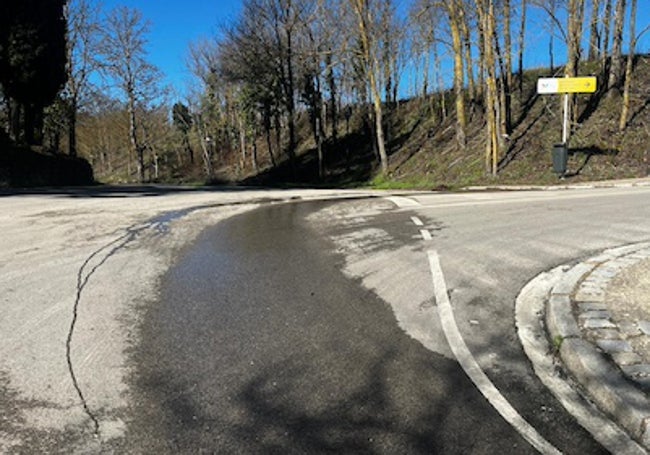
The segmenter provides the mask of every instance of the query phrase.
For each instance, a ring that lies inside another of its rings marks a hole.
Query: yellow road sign
[[[537,88],[539,94],[554,94],[577,93],[595,93],[597,86],[597,77],[576,77],[574,78],[539,78]]]

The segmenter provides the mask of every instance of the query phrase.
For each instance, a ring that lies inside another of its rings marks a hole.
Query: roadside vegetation
[[[599,88],[595,94],[570,96],[569,180],[576,181],[647,176],[650,141],[650,57],[636,53],[637,42],[647,30],[636,27],[637,0],[487,0],[411,0],[405,13],[392,0],[244,0],[240,16],[222,27],[218,37],[202,39],[190,44],[186,60],[195,82],[182,98],[175,97],[147,56],[148,21],[136,10],[125,6],[104,12],[90,0],[30,1],[2,5],[0,15],[0,85],[4,100],[0,117],[0,185],[43,184],[47,177],[29,177],[29,169],[41,166],[32,160],[19,165],[29,153],[77,162],[52,184],[86,182],[87,167],[77,161],[87,161],[101,182],[237,183],[253,185],[372,186],[379,188],[446,188],[490,184],[546,184],[558,181],[551,164],[551,150],[562,132],[561,96],[537,96],[536,85],[538,77],[597,76]],[[548,67],[532,69],[524,67],[531,26],[548,30]],[[47,79],[41,94],[27,90]],[[27,14],[39,8],[49,14]],[[46,18],[61,18],[47,25]]]

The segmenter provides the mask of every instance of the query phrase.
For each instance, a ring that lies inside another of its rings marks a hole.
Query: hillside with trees
[[[195,81],[181,99],[162,84],[162,74],[148,61],[147,44],[150,25],[138,10],[122,6],[106,12],[88,0],[29,1],[17,6],[2,5],[0,22],[0,85],[4,99],[0,122],[0,186],[3,169],[22,152],[47,151],[52,156],[87,159],[100,181],[112,183],[142,182],[400,186],[433,188],[492,183],[551,183],[557,180],[551,165],[551,148],[562,139],[562,97],[539,95],[535,89],[538,77],[595,76],[599,85],[595,94],[569,96],[569,179],[584,180],[647,176],[650,133],[650,59],[637,53],[637,44],[647,30],[637,26],[638,0],[411,0],[405,4],[390,0],[243,0],[240,15],[222,28],[217,36],[190,43],[186,61]],[[525,68],[526,54],[534,47],[529,38],[532,28],[547,30],[548,63],[545,68]],[[47,83],[36,82],[47,72]],[[42,11],[27,18],[25,11]]]

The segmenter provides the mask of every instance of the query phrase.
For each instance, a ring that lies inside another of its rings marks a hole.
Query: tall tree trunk
[[[633,71],[637,37],[636,36],[636,26],[637,0],[631,0],[631,18],[629,24],[629,50],[627,58],[624,84],[622,108],[619,124],[619,130],[624,131],[627,125],[630,102],[630,91],[632,83]]]
[[[372,20],[370,8],[367,1],[363,0],[354,0],[354,7],[357,14],[359,33],[362,46],[362,56],[365,66],[374,110],[376,139],[382,174],[385,175],[388,173],[388,159],[386,150],[383,123],[383,110],[379,82],[379,77],[380,67],[375,50],[375,38],[370,36],[369,24],[372,24]]]
[[[365,97],[368,101],[364,103],[365,109],[365,123],[367,135],[371,137],[371,143],[373,154],[378,161],[381,162],[381,156],[379,150],[377,138],[377,132],[375,124],[374,110],[374,106],[370,100],[370,94]]]
[[[315,118],[316,143],[318,160],[318,171],[319,179],[323,181],[324,175],[324,160],[322,142],[322,135],[321,120],[321,116],[318,112]]]
[[[513,84],[512,46],[511,27],[511,7],[510,0],[503,0],[503,20],[504,18],[503,28],[505,52],[505,67],[502,90],[503,108],[501,111],[502,137],[511,133],[512,126],[511,91]]]
[[[145,183],[144,149],[140,146],[137,135],[136,117],[135,110],[136,109],[134,96],[131,92],[129,95],[128,107],[129,129],[129,138],[132,151],[136,157],[137,163],[136,163],[138,178],[140,183]]]
[[[289,141],[288,152],[293,175],[295,178],[296,170],[296,149],[297,145],[296,132],[295,99],[293,57],[293,34],[289,27],[285,27],[286,40],[287,44],[287,54],[286,58],[287,72],[287,88],[286,92],[287,102],[288,127],[289,131]]]
[[[590,28],[589,47],[588,58],[591,61],[595,61],[599,57],[601,36],[600,35],[598,26],[600,21],[599,20],[601,4],[601,0],[591,0],[591,14],[589,26]]]
[[[500,106],[497,88],[496,58],[493,43],[495,43],[496,36],[494,0],[475,0],[479,17],[484,35],[484,43],[485,67],[487,71],[486,84],[486,144],[485,153],[486,171],[492,175],[496,175],[499,155],[499,104]]]
[[[388,172],[388,160],[385,145],[383,122],[383,111],[379,91],[376,87],[373,91],[373,101],[375,117],[375,127],[376,137],[382,172],[385,176]],[[371,84],[374,84],[374,77],[371,77]]]
[[[68,140],[68,152],[69,156],[73,157],[77,157],[77,140],[76,135],[77,113],[77,105],[76,101],[73,97],[66,106],[67,114]]]
[[[454,59],[454,85],[456,109],[456,138],[459,148],[466,149],[466,135],[467,123],[464,94],[464,76],[465,72],[463,62],[463,50],[462,39],[459,22],[461,19],[460,14],[460,7],[455,0],[446,1],[447,11],[449,16],[452,39]]]
[[[258,152],[258,148],[257,144],[259,136],[259,129],[257,119],[260,118],[256,115],[252,124],[252,128],[251,147],[251,154],[250,152],[251,160],[251,164],[255,175],[259,174]]]
[[[187,131],[183,133],[183,140],[185,149],[190,161],[190,164],[194,165],[194,154],[189,139],[189,135]]]
[[[527,5],[527,0],[521,0],[521,19],[519,31],[518,44],[518,86],[520,97],[520,101],[523,105],[523,62],[525,42],[526,19]]]
[[[158,181],[160,175],[159,160],[159,156],[156,150],[152,150],[152,156],[154,171],[154,181]]]
[[[271,106],[265,103],[262,114],[262,120],[268,151],[272,166],[274,169],[276,166],[276,161],[273,152],[272,140],[271,133],[272,115],[271,110]]]
[[[471,51],[472,47],[470,27],[468,23],[468,15],[463,13],[460,22],[464,52],[464,59],[465,61],[464,66],[466,70],[467,77],[468,91],[469,98],[472,104],[475,104],[479,96],[475,85],[473,64]]]
[[[23,141],[24,139],[22,128],[21,129],[24,108],[22,103],[20,103],[12,99],[8,99],[9,110],[10,132],[10,137],[14,142],[19,143]]]
[[[612,97],[614,93],[614,89],[619,89],[622,77],[623,59],[622,47],[625,15],[626,0],[617,0],[615,12],[614,27],[614,33],[611,57],[611,64],[608,81],[608,97]]]
[[[583,35],[584,5],[584,0],[569,0],[568,23],[567,64],[565,70],[565,76],[570,77],[575,77],[578,75],[581,56],[581,42]],[[569,112],[569,118],[572,125],[577,119],[577,99],[575,95],[570,95]]]
[[[240,161],[240,166],[243,172],[246,166],[247,151],[246,134],[244,123],[241,115],[237,114],[238,119],[239,141],[241,158]]]
[[[548,46],[549,58],[549,63],[550,73],[553,74],[555,70],[554,61],[554,44],[555,24],[553,21],[551,24],[551,29],[549,35],[549,42]],[[553,18],[556,17],[556,0],[551,0],[550,2],[548,14]]]
[[[429,87],[429,77],[430,55],[430,46],[427,46],[423,55],[423,80],[422,93],[422,97],[426,104]]]
[[[476,22],[476,24],[478,35],[478,47],[479,51],[478,70],[478,88],[477,86],[479,100],[484,109],[485,103],[485,85],[486,87],[485,79],[487,71],[485,67],[485,38],[484,27],[479,17]]]
[[[274,120],[275,138],[276,146],[276,150],[281,154],[282,146],[282,136],[281,113],[279,108],[275,111]]]
[[[37,116],[36,109],[34,105],[28,103],[24,103],[22,109],[23,115],[24,115],[22,124],[23,134],[24,140],[27,145],[41,145],[38,140],[36,133],[37,125]]]
[[[338,139],[338,106],[337,87],[332,60],[331,49],[326,55],[326,60],[325,60],[327,69],[326,76],[328,86],[330,94],[330,98],[329,113],[332,131],[332,138],[335,143]]]
[[[442,121],[446,120],[447,116],[446,93],[443,76],[442,75],[442,64],[440,56],[436,45],[435,44],[433,49],[434,55],[434,63],[436,70],[436,76],[438,87],[438,91],[440,98],[440,117]],[[432,103],[434,98],[432,97]]]
[[[600,44],[600,52],[602,60],[605,62],[610,53],[611,24],[612,16],[612,0],[605,0],[605,6],[602,21],[603,38]]]
[[[265,133],[268,151],[272,166],[274,168],[276,167],[275,156],[274,158],[272,143],[271,132],[270,128],[265,128]]]
[[[605,5],[602,19],[602,39],[600,43],[600,54],[601,64],[599,82],[599,92],[604,93],[608,91],[609,76],[608,71],[611,63],[609,59],[610,55],[610,42],[611,30],[612,8],[612,0],[605,0]]]
[[[584,0],[569,0],[568,23],[567,63],[565,75],[571,77],[577,77],[579,69],[579,64],[581,57],[581,42],[583,35]]]

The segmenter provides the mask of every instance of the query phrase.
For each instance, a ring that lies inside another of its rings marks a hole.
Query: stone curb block
[[[637,252],[644,249],[650,248],[650,242],[641,243],[614,248],[606,250],[604,253],[613,256],[614,258],[618,258],[624,256]]]
[[[563,341],[560,351],[561,358],[573,375],[589,392],[590,396],[602,410],[616,417],[618,423],[628,430],[632,436],[646,447],[650,447],[650,434],[648,426],[650,422],[650,400],[635,387],[628,383],[618,371],[604,359],[602,355],[587,341],[581,339],[574,338]]]
[[[601,409],[608,413],[636,439],[646,447],[650,449],[650,400],[646,395],[624,379],[623,375],[600,353],[592,343],[582,339],[578,323],[573,315],[571,297],[577,290],[583,279],[604,263],[629,255],[648,247],[650,244],[646,243],[610,249],[569,269],[552,289],[546,305],[546,322],[549,335],[554,342],[560,336],[559,354],[564,364],[569,371],[588,392],[588,394]]]
[[[599,264],[595,264],[583,262],[574,266],[565,273],[560,281],[554,285],[550,295],[565,295],[569,296],[573,294],[576,287],[583,277],[590,273]]]
[[[567,271],[558,282],[552,288],[547,307],[546,316],[546,322],[552,341],[559,337],[562,339],[573,337],[580,337],[580,332],[579,327],[571,312],[571,302],[570,297],[573,292],[582,278],[594,269],[595,265],[584,263],[580,263]]]
[[[580,331],[577,323],[571,313],[571,303],[568,295],[557,295],[552,294],[549,299],[546,317],[546,323],[553,342],[559,337],[562,340],[569,338],[575,338],[580,336]]]

